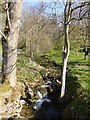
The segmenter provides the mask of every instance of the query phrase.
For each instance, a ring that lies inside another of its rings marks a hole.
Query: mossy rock
[[[8,92],[9,91],[11,87],[8,81],[7,80],[2,84],[0,85],[1,89],[1,91],[0,91],[2,94]]]
[[[2,100],[2,104],[3,102],[4,104],[5,98],[9,101],[7,102],[11,102],[15,101],[20,94],[21,92],[20,93],[20,88],[18,84],[13,88],[14,87],[11,87],[8,81],[6,81],[2,84],[1,85],[1,89],[0,93]]]
[[[33,118],[34,117],[34,113],[31,107],[26,105],[27,104],[24,104],[22,110],[20,114],[22,117],[29,118]]]

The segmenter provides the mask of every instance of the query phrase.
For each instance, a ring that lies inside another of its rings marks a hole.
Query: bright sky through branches
[[[41,1],[44,1],[45,2],[46,1],[46,2],[48,4],[49,7],[47,7],[45,11],[48,13],[51,13],[52,12],[52,13],[55,13],[56,12],[56,14],[61,13],[63,11],[63,6],[64,6],[63,3],[62,4],[60,4],[62,0],[57,0],[59,2],[59,4],[56,4],[56,6],[55,6],[55,3],[53,2],[53,0],[35,0],[33,1],[33,0],[23,0],[23,8],[24,10],[30,7],[30,6],[34,6],[35,7],[35,6],[38,6]],[[55,7],[58,8],[55,10]],[[49,3],[51,4],[49,5]],[[62,5],[62,8],[61,8]],[[53,11],[52,11],[53,8]],[[52,7],[50,8],[50,7]],[[55,1],[55,0],[54,0]],[[60,1],[60,2],[59,1]],[[60,8],[61,8],[61,9]]]
[[[38,2],[64,2],[68,0],[23,0],[23,2],[35,2],[33,3]],[[86,2],[87,1],[88,2],[90,0],[72,0],[75,2]]]
[[[23,2],[35,2],[33,3],[38,2],[61,2],[63,0],[23,0]]]

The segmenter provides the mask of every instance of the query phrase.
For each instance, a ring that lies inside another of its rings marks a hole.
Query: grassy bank
[[[90,110],[89,111],[88,105],[90,98],[90,90],[89,83],[90,85],[89,71],[90,63],[88,59],[88,57],[85,61],[83,58],[84,58],[84,53],[80,52],[79,52],[77,57],[76,54],[72,53],[70,53],[68,64],[68,67],[67,65],[69,72],[67,74],[67,85],[66,83],[67,90],[66,95],[72,97],[72,99],[63,111],[62,116],[66,117],[64,118],[70,117],[74,119],[80,119],[80,120],[85,118],[88,119],[90,118],[89,114]],[[36,63],[35,62],[33,66],[30,62],[30,60],[26,55],[24,51],[22,51],[19,55],[18,53],[17,66],[17,75],[18,81],[22,81],[22,80],[29,83],[30,82],[36,84],[37,86],[40,85],[40,81],[42,81],[42,79],[40,75],[40,70],[44,68],[42,68],[37,67],[40,66]],[[53,50],[49,52],[51,53],[47,53],[46,56],[47,59],[44,60],[47,60],[48,58],[48,64],[50,64],[49,60],[50,61],[57,63],[55,64],[61,65],[62,63],[62,56],[59,50]],[[39,57],[37,61],[41,61],[41,58]],[[43,56],[42,59],[44,59]]]
[[[72,97],[72,102],[70,102],[64,110],[63,115],[66,118],[71,118],[76,119],[76,118],[81,120],[82,119],[90,119],[89,113],[90,111],[88,107],[88,104],[90,100],[90,91],[89,93],[90,89],[89,85],[90,83],[89,71],[90,65],[90,60],[89,62],[90,53],[87,59],[85,61],[84,58],[84,54],[83,52],[79,52],[77,57],[76,54],[71,52],[69,56],[68,64],[67,68],[68,66],[69,72],[67,74],[67,82],[66,87],[67,85],[67,91],[66,95],[69,96],[71,95]],[[60,52],[57,50],[58,51],[54,51],[50,52],[48,58],[52,61],[56,62],[58,65],[62,64],[62,60]]]

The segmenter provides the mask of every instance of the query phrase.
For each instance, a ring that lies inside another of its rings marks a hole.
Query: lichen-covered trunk
[[[6,2],[6,8],[7,6],[6,15],[6,21],[5,26],[4,33],[7,38],[8,39],[2,38],[2,47],[3,51],[2,55],[3,59],[2,64],[2,81],[3,83],[6,79],[10,84],[10,86],[14,87],[16,84],[16,69],[17,53],[17,49],[18,39],[20,24],[21,15],[22,7],[22,0],[18,0],[18,2]]]

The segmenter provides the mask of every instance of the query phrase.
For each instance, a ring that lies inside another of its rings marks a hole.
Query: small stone
[[[5,98],[4,104],[7,105],[8,103],[9,102],[7,98]]]

